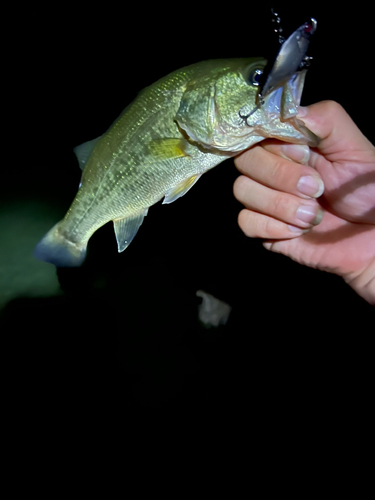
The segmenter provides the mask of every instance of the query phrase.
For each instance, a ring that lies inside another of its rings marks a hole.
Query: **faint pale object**
[[[224,325],[227,323],[230,313],[232,309],[230,305],[225,302],[220,300],[204,291],[198,290],[195,295],[203,299],[201,304],[198,306],[198,310],[199,320],[207,327],[217,327],[220,325]]]

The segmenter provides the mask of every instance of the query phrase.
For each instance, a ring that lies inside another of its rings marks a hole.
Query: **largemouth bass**
[[[163,203],[171,203],[183,195],[197,182],[201,175],[226,159],[234,156],[266,138],[274,138],[293,143],[317,145],[317,138],[297,117],[306,70],[297,71],[286,81],[263,97],[261,107],[257,103],[259,79],[267,61],[261,58],[216,60],[202,62],[177,70],[143,90],[125,110],[104,135],[75,149],[83,171],[80,188],[64,219],[56,224],[37,245],[34,255],[39,259],[61,267],[72,267],[81,265],[86,255],[87,243],[94,232],[109,221],[113,221],[119,252],[125,250],[134,238],[150,207],[164,197]]]

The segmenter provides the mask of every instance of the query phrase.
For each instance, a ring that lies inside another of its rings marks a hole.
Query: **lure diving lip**
[[[281,86],[293,76],[297,71],[307,67],[311,58],[306,55],[309,45],[311,36],[315,33],[317,26],[317,22],[314,18],[310,18],[310,20],[302,25],[295,31],[282,43],[279,51],[273,63],[267,64],[263,74],[260,79],[259,84],[259,88],[257,96],[257,106],[263,105],[264,98],[277,88]]]

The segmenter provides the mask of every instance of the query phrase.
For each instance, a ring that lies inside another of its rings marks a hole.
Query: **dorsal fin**
[[[86,142],[74,148],[73,150],[78,160],[80,168],[83,170],[87,161],[96,145],[101,138],[103,136],[100,136],[95,139]]]

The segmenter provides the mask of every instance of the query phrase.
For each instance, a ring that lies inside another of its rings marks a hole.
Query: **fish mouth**
[[[306,74],[306,70],[297,73],[288,81],[282,86],[277,88],[267,95],[262,106],[265,113],[271,117],[273,115],[278,115],[280,121],[284,122],[292,118],[297,116],[300,104]]]
[[[256,106],[262,108],[265,118],[272,122],[273,117],[277,116],[280,124],[287,124],[293,126],[298,137],[294,137],[295,141],[305,140],[309,146],[317,146],[319,139],[297,117],[307,69],[310,65],[311,58],[306,55],[311,37],[317,29],[317,21],[311,17],[310,20],[302,25],[285,40],[279,37],[281,45],[275,58],[269,60],[259,80],[259,86],[256,101]],[[274,125],[281,130],[276,121]],[[292,133],[290,139],[294,138]]]
[[[243,112],[244,108],[239,112],[240,117],[245,120],[247,126],[251,128],[257,135],[269,138],[273,138],[292,143],[302,144],[306,144],[311,147],[317,147],[321,139],[307,128],[302,120],[297,118],[307,70],[299,70],[289,80],[272,91],[245,116]]]
[[[307,128],[303,121],[297,118],[301,101],[302,94],[306,76],[307,70],[303,70],[298,72],[282,87],[277,89],[268,96],[265,100],[266,112],[270,117],[275,113],[279,115],[279,119],[281,123],[289,123],[301,134],[301,138],[295,138],[298,140],[302,140],[306,139],[308,146],[315,147],[320,143],[320,138]]]

